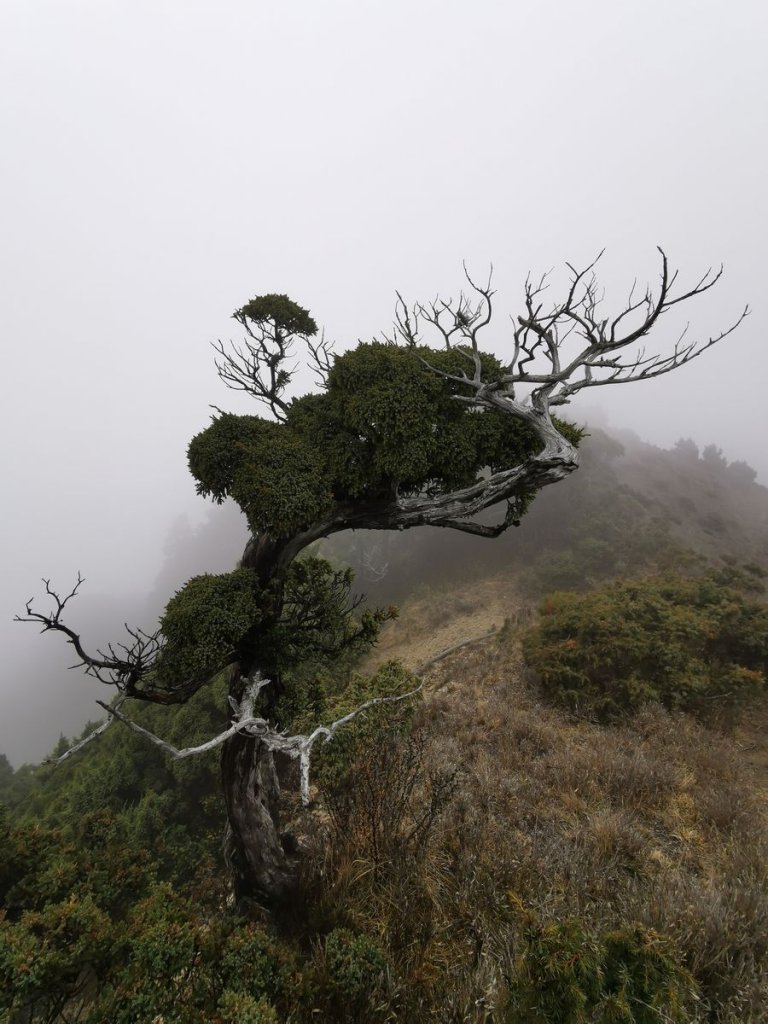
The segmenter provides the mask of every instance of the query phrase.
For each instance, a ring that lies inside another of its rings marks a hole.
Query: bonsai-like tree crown
[[[259,326],[264,326],[271,322],[280,331],[286,334],[293,334],[305,337],[313,337],[317,332],[317,324],[308,311],[294,302],[286,294],[268,294],[255,297],[234,313],[234,318],[240,320],[245,319]]]

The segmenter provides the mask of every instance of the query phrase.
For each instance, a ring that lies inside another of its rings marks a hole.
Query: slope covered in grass
[[[600,641],[615,657],[598,681],[601,693],[655,696],[625,684],[620,639],[654,668],[654,637],[662,636],[674,670],[706,677],[707,642],[722,655],[735,623],[751,645],[766,620],[760,594],[731,598],[726,589],[741,577],[738,560],[765,562],[766,495],[743,467],[695,456],[689,446],[668,454],[629,442],[624,450],[597,433],[586,446],[583,473],[538,498],[523,528],[499,542],[467,543],[438,534],[422,545],[406,535],[389,552],[362,544],[357,554],[374,601],[401,594],[401,616],[384,629],[378,648],[361,663],[306,664],[295,672],[296,707],[284,710],[301,729],[336,717],[374,692],[413,687],[410,672],[428,664],[420,704],[383,708],[359,720],[319,755],[313,768],[313,809],[300,809],[292,773],[284,769],[285,824],[303,847],[305,868],[295,902],[273,917],[233,918],[220,851],[222,823],[215,757],[172,764],[129,731],[115,728],[57,770],[0,766],[0,801],[8,804],[0,829],[0,1020],[37,1021],[299,1024],[320,1021],[363,1024],[421,1020],[444,1024],[667,1024],[758,1024],[768,1004],[768,734],[763,662],[743,663],[753,685],[733,714],[687,714],[673,698],[668,709],[642,700],[620,701],[602,723],[595,709],[569,699],[557,672],[535,674],[522,655],[540,621],[552,625],[556,609],[583,611],[543,643],[557,670],[582,671],[567,659],[601,653],[581,626],[602,619]],[[182,708],[142,708],[136,717],[180,747],[217,733],[226,713],[221,679]],[[670,628],[656,635],[652,621],[624,614],[625,598],[671,567],[694,574],[642,604],[650,617],[671,606]],[[553,589],[572,593],[548,601],[540,620],[541,598]],[[721,576],[713,585],[704,579],[713,562]],[[703,593],[703,616],[688,614]],[[673,697],[678,683],[662,676]]]

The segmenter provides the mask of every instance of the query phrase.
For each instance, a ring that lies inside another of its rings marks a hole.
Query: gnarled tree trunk
[[[295,860],[287,856],[280,836],[280,790],[272,752],[258,737],[236,734],[224,744],[221,765],[223,786],[228,820],[225,841],[225,853],[232,877],[236,907],[245,910],[251,901],[270,906],[283,901],[292,889],[295,872]]]
[[[224,742],[221,761],[221,778],[227,814],[225,853],[232,879],[236,907],[246,913],[252,903],[270,907],[285,900],[295,884],[296,857],[285,852],[280,820],[280,785],[276,769],[274,752],[258,737],[237,733]],[[295,553],[287,550],[289,542],[280,542],[266,533],[248,541],[240,565],[255,570],[265,588],[289,563]],[[230,678],[229,693],[230,700],[239,703],[243,696],[244,680],[255,670],[261,668],[265,677],[271,675],[265,666],[259,666],[257,640],[256,651],[249,664],[234,665]],[[282,598],[278,589],[272,614],[277,618],[282,610]],[[273,697],[278,681],[273,680]]]

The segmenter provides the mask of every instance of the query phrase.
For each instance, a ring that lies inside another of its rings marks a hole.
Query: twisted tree
[[[650,379],[678,369],[730,334],[749,311],[745,310],[730,328],[700,341],[687,341],[686,332],[659,354],[647,355],[642,341],[670,309],[711,289],[722,273],[709,271],[692,288],[680,289],[662,250],[659,288],[629,298],[616,316],[605,316],[592,264],[581,272],[572,267],[563,300],[545,306],[546,279],[526,282],[523,309],[510,328],[507,354],[502,360],[481,348],[481,336],[492,325],[494,290],[467,277],[469,292],[409,308],[400,296],[391,334],[335,356],[308,312],[284,295],[259,295],[233,314],[245,335],[241,345],[215,344],[217,372],[228,386],[247,392],[268,409],[272,418],[218,412],[188,448],[189,466],[200,494],[220,503],[231,496],[246,515],[252,533],[238,568],[227,574],[192,578],[170,601],[155,634],[130,629],[128,642],[91,654],[62,616],[80,583],[63,599],[45,582],[53,609],[41,613],[30,602],[20,619],[65,634],[87,672],[115,688],[120,702],[104,706],[111,718],[136,728],[122,709],[128,700],[181,704],[220,671],[229,671],[230,724],[203,749],[222,745],[222,786],[227,809],[229,858],[237,897],[275,904],[292,888],[295,845],[281,832],[279,791],[273,757],[280,750],[301,760],[304,797],[308,799],[308,759],[314,740],[330,738],[352,715],[302,736],[286,736],[274,716],[287,669],[316,652],[331,653],[372,642],[389,611],[362,611],[349,599],[351,576],[316,558],[296,557],[314,541],[348,529],[400,530],[427,525],[493,538],[519,522],[534,494],[577,469],[580,430],[552,414],[584,389]],[[301,342],[321,384],[315,393],[291,398],[291,352]],[[476,521],[477,515],[497,505],[502,512],[496,525]],[[164,745],[170,756],[186,756],[198,750],[179,751]]]

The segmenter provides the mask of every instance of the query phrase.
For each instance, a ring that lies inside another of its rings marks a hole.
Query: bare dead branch
[[[318,342],[314,344],[308,336],[305,340],[313,370],[320,386],[325,387],[327,384],[328,376],[332,368],[334,355],[332,343],[326,342],[324,330]]]
[[[284,421],[288,407],[282,396],[295,368],[288,368],[285,364],[290,348],[290,339],[286,339],[278,330],[271,334],[264,329],[255,331],[242,314],[235,314],[235,317],[248,334],[242,346],[230,342],[229,352],[220,340],[211,344],[219,357],[214,360],[219,377],[231,389],[244,391],[269,406],[276,419]]]
[[[84,579],[78,572],[77,582],[68,594],[62,596],[51,587],[50,580],[44,579],[45,592],[54,605],[49,612],[39,612],[33,608],[33,598],[26,602],[25,615],[16,615],[13,621],[38,623],[43,633],[50,631],[61,633],[67,638],[66,642],[74,648],[79,659],[70,669],[82,668],[87,675],[106,685],[114,686],[123,696],[153,703],[168,704],[184,703],[209,677],[236,660],[236,652],[231,652],[228,659],[201,678],[192,678],[170,690],[154,685],[152,680],[164,643],[160,630],[151,633],[124,625],[130,639],[127,643],[108,644],[105,650],[97,650],[95,655],[88,652],[84,646],[80,635],[63,621],[62,616],[68,604],[78,593]]]
[[[593,271],[602,253],[582,271],[567,263],[572,279],[564,300],[545,309],[542,295],[549,286],[546,273],[537,283],[527,278],[524,294],[525,312],[516,318],[512,357],[497,381],[485,380],[477,364],[474,376],[451,374],[429,367],[452,382],[472,385],[476,393],[470,401],[478,407],[488,406],[489,388],[514,400],[516,385],[531,385],[529,404],[542,413],[551,405],[563,405],[584,388],[652,379],[683,366],[732,333],[749,313],[747,307],[730,327],[706,339],[684,343],[685,330],[670,351],[648,356],[636,347],[668,310],[711,289],[722,277],[722,269],[706,271],[690,289],[675,292],[678,272],[670,272],[667,256],[660,248],[661,266],[659,285],[655,296],[649,287],[640,298],[635,298],[636,281],[623,308],[615,317],[602,316],[603,297]],[[434,303],[425,319],[445,337],[448,333],[444,320],[453,318],[453,330],[460,330],[475,353],[477,331],[488,323],[491,311],[491,289],[476,287],[487,315],[463,325],[463,297],[458,304]],[[581,338],[582,345],[569,360],[565,358],[565,340]],[[624,325],[639,315],[641,321],[625,332]],[[460,395],[459,401],[467,401],[467,395]]]
[[[389,569],[389,560],[381,549],[381,544],[377,543],[371,547],[367,545],[364,546],[360,556],[360,561],[363,569],[368,579],[372,582],[377,583],[386,577]]]
[[[419,310],[415,307],[410,311],[401,294],[397,292],[397,298],[395,318],[395,334],[410,347],[417,345],[419,337]]]
[[[102,723],[85,737],[68,749],[61,755],[54,759],[50,759],[43,763],[50,764],[55,767],[62,763],[104,733],[113,723],[115,717],[108,717],[106,721]],[[120,698],[111,708],[119,710],[126,698]]]
[[[24,616],[15,615],[14,621],[40,623],[42,632],[55,631],[63,633],[67,638],[67,643],[73,646],[80,660],[73,668],[83,667],[86,673],[109,685],[115,685],[122,689],[128,680],[142,675],[151,670],[160,649],[160,633],[148,634],[140,630],[128,631],[134,641],[129,645],[120,645],[125,656],[119,657],[111,646],[108,654],[97,650],[97,656],[90,655],[83,646],[80,635],[63,622],[62,615],[67,605],[78,593],[84,579],[78,572],[77,582],[69,593],[62,597],[59,593],[51,588],[50,580],[43,579],[46,595],[52,599],[53,607],[49,612],[39,612],[33,609],[33,598],[27,602]]]
[[[119,707],[122,701],[112,705],[97,701],[110,717],[110,721],[102,725],[89,736],[59,758],[59,762],[70,756],[106,730],[112,719],[118,720],[132,731],[146,739],[176,761],[204,754],[217,748],[237,733],[246,733],[259,739],[272,751],[278,751],[300,761],[301,796],[304,806],[310,806],[310,770],[312,749],[317,741],[330,742],[338,730],[373,707],[402,702],[417,695],[423,689],[423,680],[415,688],[404,694],[373,698],[330,724],[319,726],[309,734],[286,735],[274,729],[267,719],[255,714],[255,705],[261,692],[271,683],[257,672],[248,680],[243,698],[239,704],[230,697],[234,719],[229,728],[204,743],[188,748],[177,748],[123,714]]]

